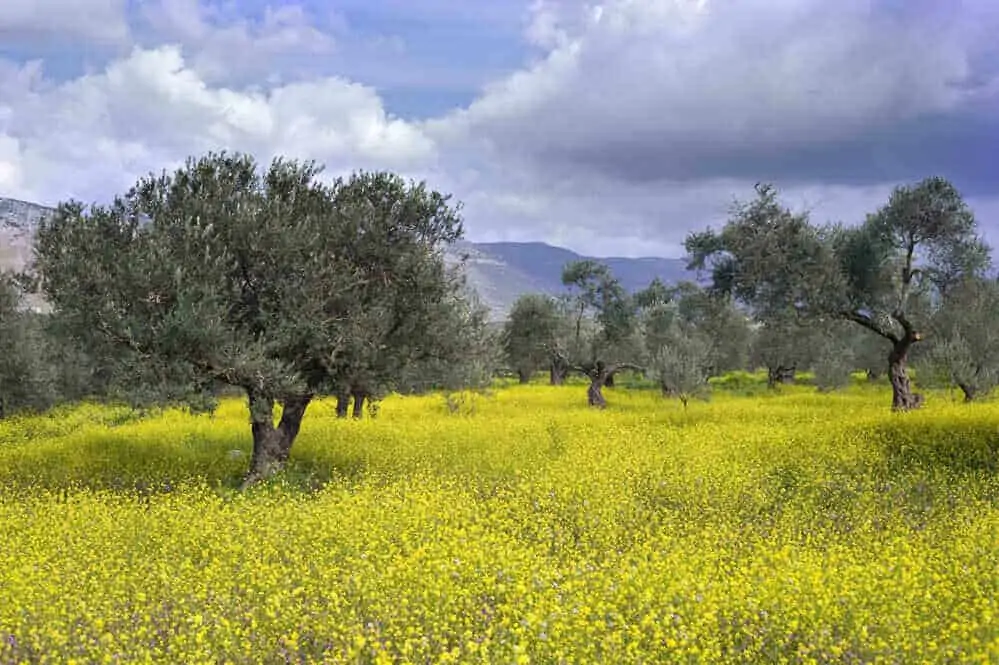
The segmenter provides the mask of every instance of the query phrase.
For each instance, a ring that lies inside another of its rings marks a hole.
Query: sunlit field
[[[374,420],[337,420],[329,401],[311,405],[288,473],[279,481],[241,494],[232,489],[247,466],[250,438],[244,404],[226,401],[213,417],[170,412],[138,419],[125,411],[87,406],[0,425],[0,662],[327,663],[770,663],[907,663],[999,663],[999,404],[964,405],[933,393],[922,412],[892,416],[887,388],[857,386],[829,396],[803,386],[772,395],[717,391],[709,403],[692,402],[687,410],[651,391],[607,389],[608,411],[588,410],[583,387],[505,387],[468,399],[452,414],[442,396],[387,399]]]

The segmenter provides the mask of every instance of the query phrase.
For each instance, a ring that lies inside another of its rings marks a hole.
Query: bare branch
[[[869,316],[855,311],[846,310],[841,312],[841,316],[846,320],[854,322],[888,340],[896,344],[900,339],[896,334],[883,328]]]

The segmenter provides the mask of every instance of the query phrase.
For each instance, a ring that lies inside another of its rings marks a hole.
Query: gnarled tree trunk
[[[779,384],[787,384],[794,381],[797,368],[793,367],[777,366],[768,368],[768,387],[774,388]]]
[[[273,411],[274,401],[269,398],[251,395],[249,399],[251,414],[251,426],[253,437],[253,449],[249,471],[243,482],[243,488],[272,476],[284,467],[289,457],[291,448],[299,432],[302,419],[311,400],[311,396],[302,396],[288,397],[284,399],[281,419],[275,427],[273,420]]]
[[[626,363],[619,363],[611,365],[605,365],[602,361],[598,361],[594,366],[586,368],[575,368],[579,371],[583,371],[590,380],[590,384],[587,391],[588,402],[589,406],[602,409],[606,407],[607,403],[602,391],[607,384],[609,378],[622,369],[629,369],[640,371],[642,368]]]
[[[336,396],[336,414],[337,418],[346,418],[348,414],[350,401],[350,393],[347,391],[339,391]]]
[[[588,402],[589,406],[602,409],[606,407],[607,403],[601,389],[605,386],[606,376],[599,372],[595,372],[590,377],[590,384],[587,391]]]
[[[356,419],[361,419],[363,416],[363,408],[367,394],[363,391],[355,391],[352,393],[353,397],[353,405],[352,416]]]
[[[923,401],[923,396],[913,392],[907,369],[908,355],[912,345],[920,339],[919,334],[907,329],[905,334],[893,342],[893,346],[889,355],[888,372],[893,394],[892,407],[893,411],[905,411],[919,408]]]
[[[531,377],[531,373],[526,370],[520,369],[517,370],[518,378],[520,384],[529,384]]]
[[[971,385],[967,383],[962,382],[958,382],[958,386],[962,391],[964,398],[965,403],[969,403],[974,402],[977,396],[977,392],[975,388]]]
[[[553,360],[550,369],[550,385],[557,386],[563,385],[568,375],[569,369],[568,364],[563,361],[557,360]]]

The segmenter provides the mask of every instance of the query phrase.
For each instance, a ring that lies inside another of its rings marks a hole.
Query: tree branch
[[[914,326],[901,309],[895,311],[892,315],[899,323],[902,327],[905,333],[905,338],[915,341],[920,341],[923,337],[921,333],[915,330]]]
[[[884,329],[880,326],[869,316],[851,310],[847,310],[840,313],[843,318],[858,324],[865,328],[894,343],[900,342],[898,335]]]
[[[613,364],[606,368],[605,371],[608,375],[615,373],[622,370],[629,370],[637,372],[644,372],[645,368],[635,364],[626,362]]]

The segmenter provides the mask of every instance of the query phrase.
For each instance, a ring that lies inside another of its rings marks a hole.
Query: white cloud
[[[600,4],[571,0],[534,0],[523,35],[539,57],[523,69],[493,82],[470,107],[421,124],[390,116],[375,88],[320,73],[355,57],[361,80],[447,81],[465,70],[394,73],[403,43],[388,31],[379,45],[365,42],[361,59],[349,23],[334,15],[320,25],[299,5],[270,10],[251,21],[234,12],[238,4],[159,0],[142,5],[138,47],[91,74],[63,82],[48,77],[38,63],[0,66],[0,194],[49,203],[71,196],[93,201],[122,190],[145,172],[175,166],[188,156],[213,149],[248,150],[264,161],[275,155],[318,159],[334,174],[358,168],[385,168],[422,178],[463,200],[470,239],[546,240],[592,255],[678,255],[687,231],[723,223],[733,196],[751,196],[753,181],[783,168],[785,200],[794,207],[812,207],[815,219],[858,220],[884,202],[894,183],[880,174],[908,158],[889,147],[872,150],[874,167],[850,155],[828,155],[821,150],[870,137],[885,125],[994,105],[999,77],[980,67],[999,17],[990,0],[965,0],[960,11],[944,10],[930,0],[913,0],[920,9],[891,14],[868,0],[827,3],[816,0],[607,0]],[[424,0],[424,5],[392,0],[411,19],[441,20],[460,5],[468,22],[482,9],[456,0]],[[0,27],[40,21],[24,7],[56,7],[56,0],[17,5],[0,3]],[[93,1],[88,11],[113,26],[123,3]],[[847,184],[825,176],[836,159],[846,172],[867,170]],[[999,208],[996,197],[972,199],[987,223]],[[41,22],[52,34],[83,29],[89,14],[76,26]],[[495,5],[509,31],[513,6]],[[816,151],[774,167],[797,150]],[[363,9],[368,3],[351,0],[337,7]]]
[[[3,0],[0,4],[0,41],[14,43],[22,39],[42,39],[71,37],[109,43],[122,43],[128,39],[129,30],[126,18],[126,0]]]
[[[261,89],[237,89],[213,86],[187,65],[176,46],[152,50],[135,49],[128,58],[110,64],[104,72],[58,84],[22,70],[1,72],[0,87],[5,90],[0,139],[18,144],[16,168],[6,167],[6,194],[48,202],[70,196],[102,199],[132,183],[138,175],[180,164],[188,155],[221,149],[248,151],[265,161],[278,154],[326,163],[334,174],[360,167],[416,172],[433,164],[435,145],[414,126],[387,114],[374,90],[333,77]]]
[[[530,66],[493,83],[471,106],[427,123],[427,130],[442,145],[452,171],[471,165],[479,175],[456,184],[493,238],[527,239],[540,236],[595,255],[677,253],[687,231],[723,222],[733,197],[751,197],[754,181],[776,177],[789,205],[813,209],[816,220],[857,221],[884,202],[908,153],[897,153],[899,140],[918,154],[919,134],[878,136],[881,129],[995,106],[997,73],[975,70],[991,43],[983,23],[999,30],[999,15],[988,2],[965,2],[961,11],[944,11],[932,3],[914,2],[903,12],[866,0],[827,3],[820,0],[607,0],[599,5],[570,0],[536,0],[525,37],[545,54]],[[921,165],[936,170],[935,154],[920,155]]]
[[[976,94],[955,85],[971,75],[971,60],[981,41],[969,43],[966,23],[933,17],[932,21],[875,12],[869,0],[752,2],[725,0],[610,0],[595,7],[575,2],[536,1],[528,37],[551,51],[533,66],[492,85],[481,98],[435,127],[442,135],[487,137],[503,151],[549,162],[589,163],[594,169],[620,170],[621,153],[657,152],[662,159],[715,160],[732,150],[772,151],[848,138],[886,123],[953,111]]]
[[[683,256],[683,240],[690,231],[724,224],[735,198],[744,200],[754,195],[752,182],[728,179],[708,179],[692,182],[627,183],[584,172],[565,177],[552,173],[546,177],[515,169],[496,169],[468,173],[446,181],[448,187],[460,193],[467,206],[470,239],[484,241],[524,241],[542,240],[592,256]],[[894,183],[878,183],[857,187],[816,184],[780,188],[783,201],[795,210],[809,210],[815,222],[839,221],[856,222],[885,202]]]
[[[262,17],[252,21],[219,5],[209,4],[200,0],[158,0],[142,7],[141,13],[154,41],[180,44],[189,59],[189,66],[208,82],[225,84],[234,81],[278,84],[298,70],[309,71],[315,59],[329,56],[336,51],[336,41],[332,33],[315,25],[301,5],[265,6]],[[330,13],[328,23],[336,23],[336,14]]]

